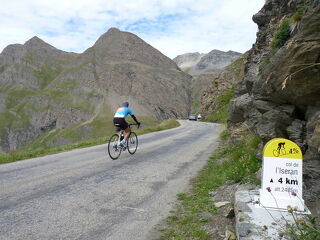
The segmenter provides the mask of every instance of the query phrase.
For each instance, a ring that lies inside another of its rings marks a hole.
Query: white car
[[[189,115],[189,120],[197,121],[197,115],[196,114],[193,114]]]
[[[198,114],[197,116],[197,120],[199,120],[199,122],[202,118],[201,114]]]

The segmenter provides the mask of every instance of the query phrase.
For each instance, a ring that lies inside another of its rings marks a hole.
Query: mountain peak
[[[106,33],[109,34],[121,32],[118,28],[115,28],[113,27],[109,29]]]
[[[99,37],[95,44],[96,45],[104,44],[104,43],[108,42],[113,38],[118,38],[119,33],[121,33],[123,32],[116,28],[110,28],[109,30]]]
[[[158,65],[169,67],[167,68],[177,69],[176,64],[169,58],[134,34],[114,28],[110,28],[108,31],[101,36],[99,38],[91,48],[84,52],[84,55],[89,54],[100,53],[95,56],[103,56],[105,61],[128,61],[142,63],[146,65],[157,67]]]
[[[41,39],[39,37],[35,36],[33,37],[26,42],[25,43],[24,45],[27,47],[32,47],[30,48],[37,47],[35,48],[43,47],[48,48],[55,49],[55,48]]]
[[[34,41],[40,42],[38,41],[43,41],[43,40],[36,36],[32,37],[29,41],[33,41],[36,42]]]

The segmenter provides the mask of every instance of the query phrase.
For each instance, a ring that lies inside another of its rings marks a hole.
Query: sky
[[[0,53],[7,45],[16,43],[23,44],[33,36],[37,36],[46,42],[59,49],[64,51],[80,53],[93,45],[97,39],[111,27],[115,27],[123,31],[127,31],[135,34],[170,58],[174,58],[178,55],[190,52],[207,53],[214,49],[225,51],[231,50],[243,53],[251,48],[256,38],[257,26],[252,20],[252,16],[262,8],[264,0],[150,0],[0,0]]]

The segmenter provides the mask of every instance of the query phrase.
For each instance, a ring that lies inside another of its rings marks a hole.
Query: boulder
[[[306,126],[306,135],[308,147],[305,158],[309,159],[319,159],[320,161],[320,109],[319,109],[312,107],[307,112],[308,120]]]
[[[255,131],[257,134],[262,140],[265,143],[274,138],[281,137],[287,138],[287,135],[285,131],[278,122],[271,122],[267,120],[261,120],[260,122],[256,124],[255,129]]]
[[[306,122],[302,120],[298,119],[294,119],[294,120],[290,126],[286,128],[288,135],[289,139],[290,139],[296,143],[301,148],[304,153],[305,149],[305,128]]]
[[[263,114],[264,113],[276,108],[277,104],[274,103],[269,101],[258,100],[254,100],[253,103],[253,105],[257,110]]]
[[[245,119],[245,113],[250,111],[250,109],[252,105],[253,100],[249,94],[247,93],[239,97],[237,97],[231,100],[229,104],[229,111],[228,122],[234,123],[243,122]]]

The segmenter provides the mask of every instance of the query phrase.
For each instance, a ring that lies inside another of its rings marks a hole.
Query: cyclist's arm
[[[140,125],[140,123],[136,118],[134,114],[131,115],[131,116],[135,122],[139,125]]]

